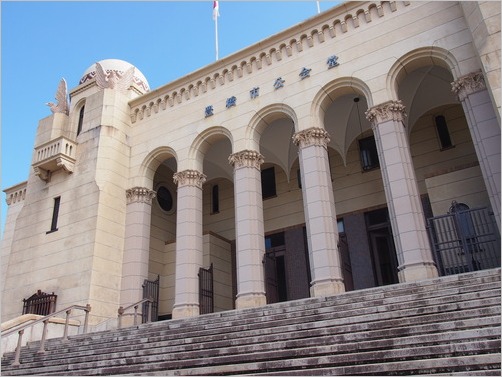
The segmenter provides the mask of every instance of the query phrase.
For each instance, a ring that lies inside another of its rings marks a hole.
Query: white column
[[[199,279],[198,277],[199,269],[203,264],[203,243],[202,220],[202,186],[206,179],[206,175],[194,170],[186,170],[174,174],[174,182],[178,185],[177,200],[176,250],[176,262],[175,301],[172,314],[173,319],[195,316],[199,315]]]
[[[497,224],[500,230],[501,222],[501,144],[500,125],[484,80],[482,73],[478,71],[461,77],[452,83],[452,90],[457,94],[465,113],[470,132],[479,162],[485,184]]]
[[[313,127],[294,134],[293,141],[299,148],[299,159],[302,183],[302,190],[306,222],[308,246],[312,280],[310,289],[312,297],[329,296],[344,292],[345,288],[340,255],[338,249],[338,233],[333,191],[327,149],[327,145],[330,139],[328,134],[324,129]]]
[[[398,262],[398,274],[400,282],[415,281],[437,277],[438,273],[433,259],[426,231],[424,215],[422,207],[407,137],[403,123],[404,112],[405,108],[400,101],[389,101],[371,108],[366,112],[367,118],[372,124],[377,148],[384,187],[395,244]]]
[[[234,168],[235,225],[236,231],[237,292],[236,305],[237,309],[252,307],[258,307],[266,305],[266,298],[263,260],[265,251],[263,209],[260,166],[264,160],[260,153],[250,150],[246,150],[229,155],[229,162]]]
[[[142,287],[144,280],[148,278],[151,213],[151,203],[156,194],[150,189],[142,187],[134,187],[126,191],[127,204],[126,215],[125,243],[124,248],[121,289],[121,297],[120,304],[124,307],[142,300]]]

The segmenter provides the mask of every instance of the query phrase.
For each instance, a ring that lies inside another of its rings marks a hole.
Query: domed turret
[[[132,67],[134,67],[133,81],[139,88],[145,92],[149,92],[149,85],[145,77],[138,68],[135,67],[131,64],[125,61],[117,59],[107,59],[99,61],[99,63],[107,75],[112,73],[116,76],[121,77]],[[79,81],[79,85],[84,83],[90,80],[95,78],[97,70],[96,62],[88,68],[84,73]]]

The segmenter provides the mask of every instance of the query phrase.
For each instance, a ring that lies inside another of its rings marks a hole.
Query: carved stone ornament
[[[481,71],[476,71],[463,76],[451,83],[452,87],[452,91],[457,95],[460,101],[462,101],[469,95],[486,89],[486,84],[483,75]]]
[[[330,141],[329,133],[322,128],[313,127],[308,129],[295,133],[292,138],[294,144],[300,148],[304,148],[310,146],[323,146],[325,149]]]
[[[206,175],[198,171],[194,170],[183,170],[185,171],[177,172],[173,176],[174,183],[178,185],[178,187],[185,186],[195,186],[201,189],[203,184],[206,180]]]
[[[50,171],[48,171],[39,167],[34,167],[34,174],[40,178],[42,180],[46,182],[49,182],[50,180]]]
[[[55,96],[57,103],[48,102],[46,105],[49,106],[52,113],[62,113],[68,115],[69,113],[69,102],[68,97],[67,84],[64,78],[62,78],[58,86]]]
[[[145,203],[150,204],[155,197],[156,196],[156,192],[147,188],[141,187],[134,187],[125,191],[126,192],[127,204],[134,203]]]
[[[235,168],[250,167],[255,168],[259,170],[261,165],[264,161],[264,156],[259,153],[259,152],[251,150],[244,150],[230,155],[228,159],[230,164]]]
[[[368,109],[365,113],[367,120],[371,122],[373,126],[388,121],[403,121],[404,117],[406,117],[405,106],[403,105],[401,100],[391,100],[378,105]]]
[[[107,88],[114,89],[124,94],[128,91],[131,86],[133,82],[134,75],[134,71],[135,67],[130,67],[127,71],[122,74],[114,70],[109,70],[107,73],[100,63],[96,62],[96,83],[99,88],[103,89]]]

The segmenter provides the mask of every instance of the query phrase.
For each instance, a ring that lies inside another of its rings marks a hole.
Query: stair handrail
[[[72,305],[66,308],[47,315],[32,322],[1,332],[1,337],[7,336],[16,332],[18,332],[18,340],[14,360],[11,365],[16,366],[20,365],[20,355],[23,335],[26,328],[32,327],[39,323],[43,322],[44,324],[40,344],[39,353],[45,353],[45,345],[47,334],[47,326],[50,318],[54,317],[66,311],[66,317],[63,338],[63,342],[68,341],[68,331],[69,319],[72,309],[85,310],[85,315],[83,333],[87,333],[88,325],[89,313],[91,309],[90,303],[85,306],[79,305]]]
[[[122,317],[125,315],[133,315],[134,317],[134,325],[135,327],[138,323],[137,324],[138,309],[139,305],[145,302],[149,302],[148,303],[146,316],[148,324],[150,322],[150,318],[151,308],[153,304],[153,299],[149,297],[143,299],[124,308],[124,307],[120,306],[118,310],[118,323],[117,328],[120,329],[122,328]],[[126,309],[127,310],[131,308],[134,308],[134,313],[125,313]]]

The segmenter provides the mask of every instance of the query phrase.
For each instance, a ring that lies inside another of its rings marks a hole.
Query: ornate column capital
[[[391,100],[372,107],[365,112],[366,117],[369,122],[371,122],[373,126],[376,126],[377,124],[392,120],[393,121],[402,121],[406,117],[405,106],[403,105],[401,100]]]
[[[292,137],[294,144],[302,148],[314,145],[315,146],[321,146],[326,148],[330,140],[329,133],[325,129],[316,127],[312,127],[295,133]]]
[[[173,175],[173,179],[174,183],[178,185],[178,187],[185,186],[194,186],[198,188],[202,189],[202,186],[206,180],[206,175],[196,170],[183,170],[185,171],[178,172]]]
[[[264,156],[258,152],[253,150],[244,150],[239,152],[231,154],[228,159],[230,164],[235,168],[247,167],[251,167],[255,168],[259,170],[261,165],[264,161]]]
[[[469,95],[486,89],[486,84],[483,75],[481,71],[476,71],[463,76],[451,83],[452,90],[458,97],[459,101],[462,101]]]
[[[147,188],[143,187],[135,187],[126,190],[127,204],[136,203],[142,203],[151,204],[152,200],[156,197],[156,192]]]

